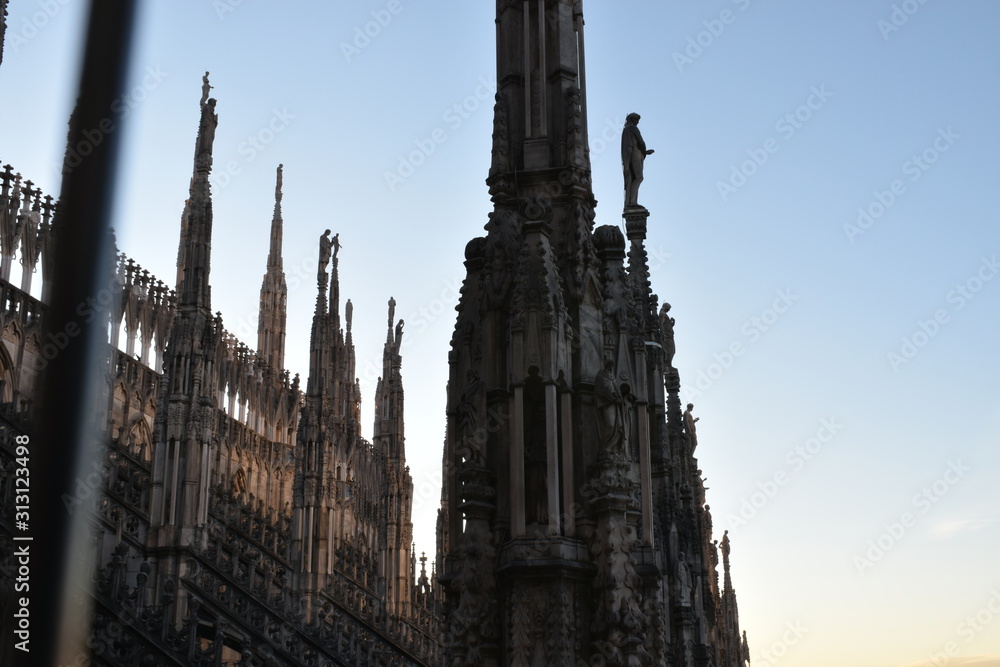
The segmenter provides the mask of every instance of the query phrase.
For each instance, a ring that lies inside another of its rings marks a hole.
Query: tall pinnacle
[[[215,112],[216,100],[208,97],[209,86],[207,71],[203,81],[199,128],[196,143],[194,161],[194,170],[190,184],[189,196],[183,216],[178,262],[178,293],[180,306],[192,305],[211,310],[209,277],[210,267],[212,223],[212,205],[209,178],[213,160],[212,153],[216,129],[218,125],[218,116]]]
[[[724,575],[724,592],[727,594],[731,594],[733,590],[730,571],[730,549],[731,551],[730,541],[728,537],[728,531],[725,531],[721,544],[721,549],[723,557]]]
[[[405,457],[403,445],[403,390],[401,376],[401,347],[404,323],[401,318],[394,326],[396,302],[391,296],[388,303],[387,334],[383,352],[383,363],[382,374],[376,387],[376,417],[374,434],[376,446],[381,446],[390,459],[401,460]]]
[[[523,197],[525,187],[531,188],[532,177],[525,179],[519,176],[527,171],[545,179],[548,170],[568,170],[564,185],[578,186],[589,200],[589,155],[587,129],[583,16],[581,2],[546,2],[542,0],[527,0],[519,3],[498,3],[497,20],[498,55],[497,70],[498,88],[495,107],[493,161],[488,182],[494,195],[516,188]]]
[[[267,265],[269,269],[273,267],[281,269],[282,265],[282,231],[283,224],[281,208],[283,175],[283,165],[279,164],[277,168],[276,179],[274,212],[272,220],[270,238],[270,246]]]
[[[279,164],[277,168],[274,211],[271,228],[270,245],[266,271],[261,288],[258,327],[258,354],[274,369],[279,370],[283,369],[286,329],[287,289],[282,259],[282,230],[283,224],[281,212],[283,165]]]

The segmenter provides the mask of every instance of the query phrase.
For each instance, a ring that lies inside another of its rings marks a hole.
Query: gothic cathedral
[[[749,657],[730,576],[728,535],[714,541],[691,410],[681,411],[671,309],[652,292],[645,243],[649,211],[637,202],[646,150],[633,113],[623,133],[624,224],[596,226],[588,140],[582,0],[497,0],[497,81],[491,165],[487,180],[493,207],[483,235],[470,240],[451,348],[436,561],[416,557],[411,519],[413,484],[406,462],[401,346],[403,327],[389,298],[381,377],[376,388],[373,440],[362,438],[350,299],[341,304],[338,235],[321,235],[307,381],[285,369],[287,287],[282,262],[282,166],[277,168],[269,253],[261,290],[256,349],[235,339],[211,305],[212,196],[209,182],[218,117],[205,75],[188,200],[180,222],[176,277],[171,287],[119,252],[110,294],[106,387],[94,397],[105,431],[93,454],[99,462],[66,506],[90,516],[90,660],[97,665],[240,665],[566,667],[745,667]],[[60,232],[56,204],[8,165],[0,174],[0,559],[12,559],[15,438],[32,430],[32,402],[48,341],[40,323],[52,290],[51,239]],[[6,568],[0,578],[0,611],[12,592]],[[41,299],[29,295],[40,264]]]

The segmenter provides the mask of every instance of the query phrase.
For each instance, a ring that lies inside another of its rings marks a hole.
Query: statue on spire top
[[[200,105],[203,106],[208,102],[209,98],[209,91],[214,87],[209,84],[209,73],[210,72],[206,71],[203,77],[202,96],[201,100]]]
[[[654,153],[652,149],[647,150],[646,145],[637,126],[641,116],[636,113],[630,113],[626,118],[626,123],[622,131],[621,151],[624,179],[626,208],[639,206],[637,202],[637,197],[639,186],[643,180],[643,173],[645,157]]]

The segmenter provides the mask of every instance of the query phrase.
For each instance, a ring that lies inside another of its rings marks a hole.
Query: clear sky
[[[622,186],[617,144],[625,114],[637,110],[651,155],[639,200],[651,210],[649,241],[654,291],[673,305],[683,396],[697,405],[700,459],[717,530],[732,533],[734,578],[755,667],[914,667],[920,665],[1000,666],[1000,346],[1000,231],[997,200],[1000,5],[992,0],[843,0],[839,2],[586,0],[588,100],[598,224],[618,224]],[[405,321],[406,448],[415,486],[414,523],[418,550],[433,551],[443,435],[447,352],[467,240],[481,234],[490,205],[486,188],[494,85],[494,2],[371,0],[359,1],[175,0],[144,3],[127,98],[115,120],[126,140],[116,226],[120,248],[162,279],[173,281],[180,216],[190,180],[202,74],[210,69],[220,122],[215,143],[213,298],[228,327],[253,346],[260,281],[265,269],[276,165],[284,162],[284,262],[289,281],[288,368],[306,375],[318,236],[328,227],[341,234],[341,295],[353,300],[359,372],[364,386],[364,431],[369,437],[389,296]],[[0,79],[0,158],[55,196],[84,13],[80,0],[13,0]]]

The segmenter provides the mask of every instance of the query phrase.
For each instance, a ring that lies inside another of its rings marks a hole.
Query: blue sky
[[[617,224],[622,181],[616,146],[625,114],[637,110],[650,156],[639,200],[649,208],[653,290],[673,305],[683,392],[700,416],[698,452],[717,529],[732,532],[734,579],[755,665],[884,667],[1000,664],[1000,391],[997,334],[1000,329],[1000,233],[996,200],[1000,5],[988,0],[806,2],[591,0],[585,3],[590,131],[599,224]],[[381,360],[387,299],[394,296],[406,325],[403,372],[407,393],[407,450],[416,490],[414,517],[418,550],[433,551],[433,521],[438,501],[447,354],[466,241],[481,234],[490,206],[484,181],[489,163],[494,67],[494,2],[373,0],[347,3],[180,0],[144,4],[127,97],[117,120],[126,142],[116,223],[120,248],[162,279],[174,278],[179,219],[190,178],[202,74],[210,69],[220,121],[215,143],[213,297],[230,330],[254,344],[259,284],[265,268],[276,165],[284,162],[285,267],[290,285],[287,365],[305,375],[318,236],[328,227],[341,234],[341,294],[353,302],[359,370],[365,387],[364,430],[370,436],[372,395]],[[56,195],[83,13],[80,2],[13,0],[0,79],[0,160]]]

